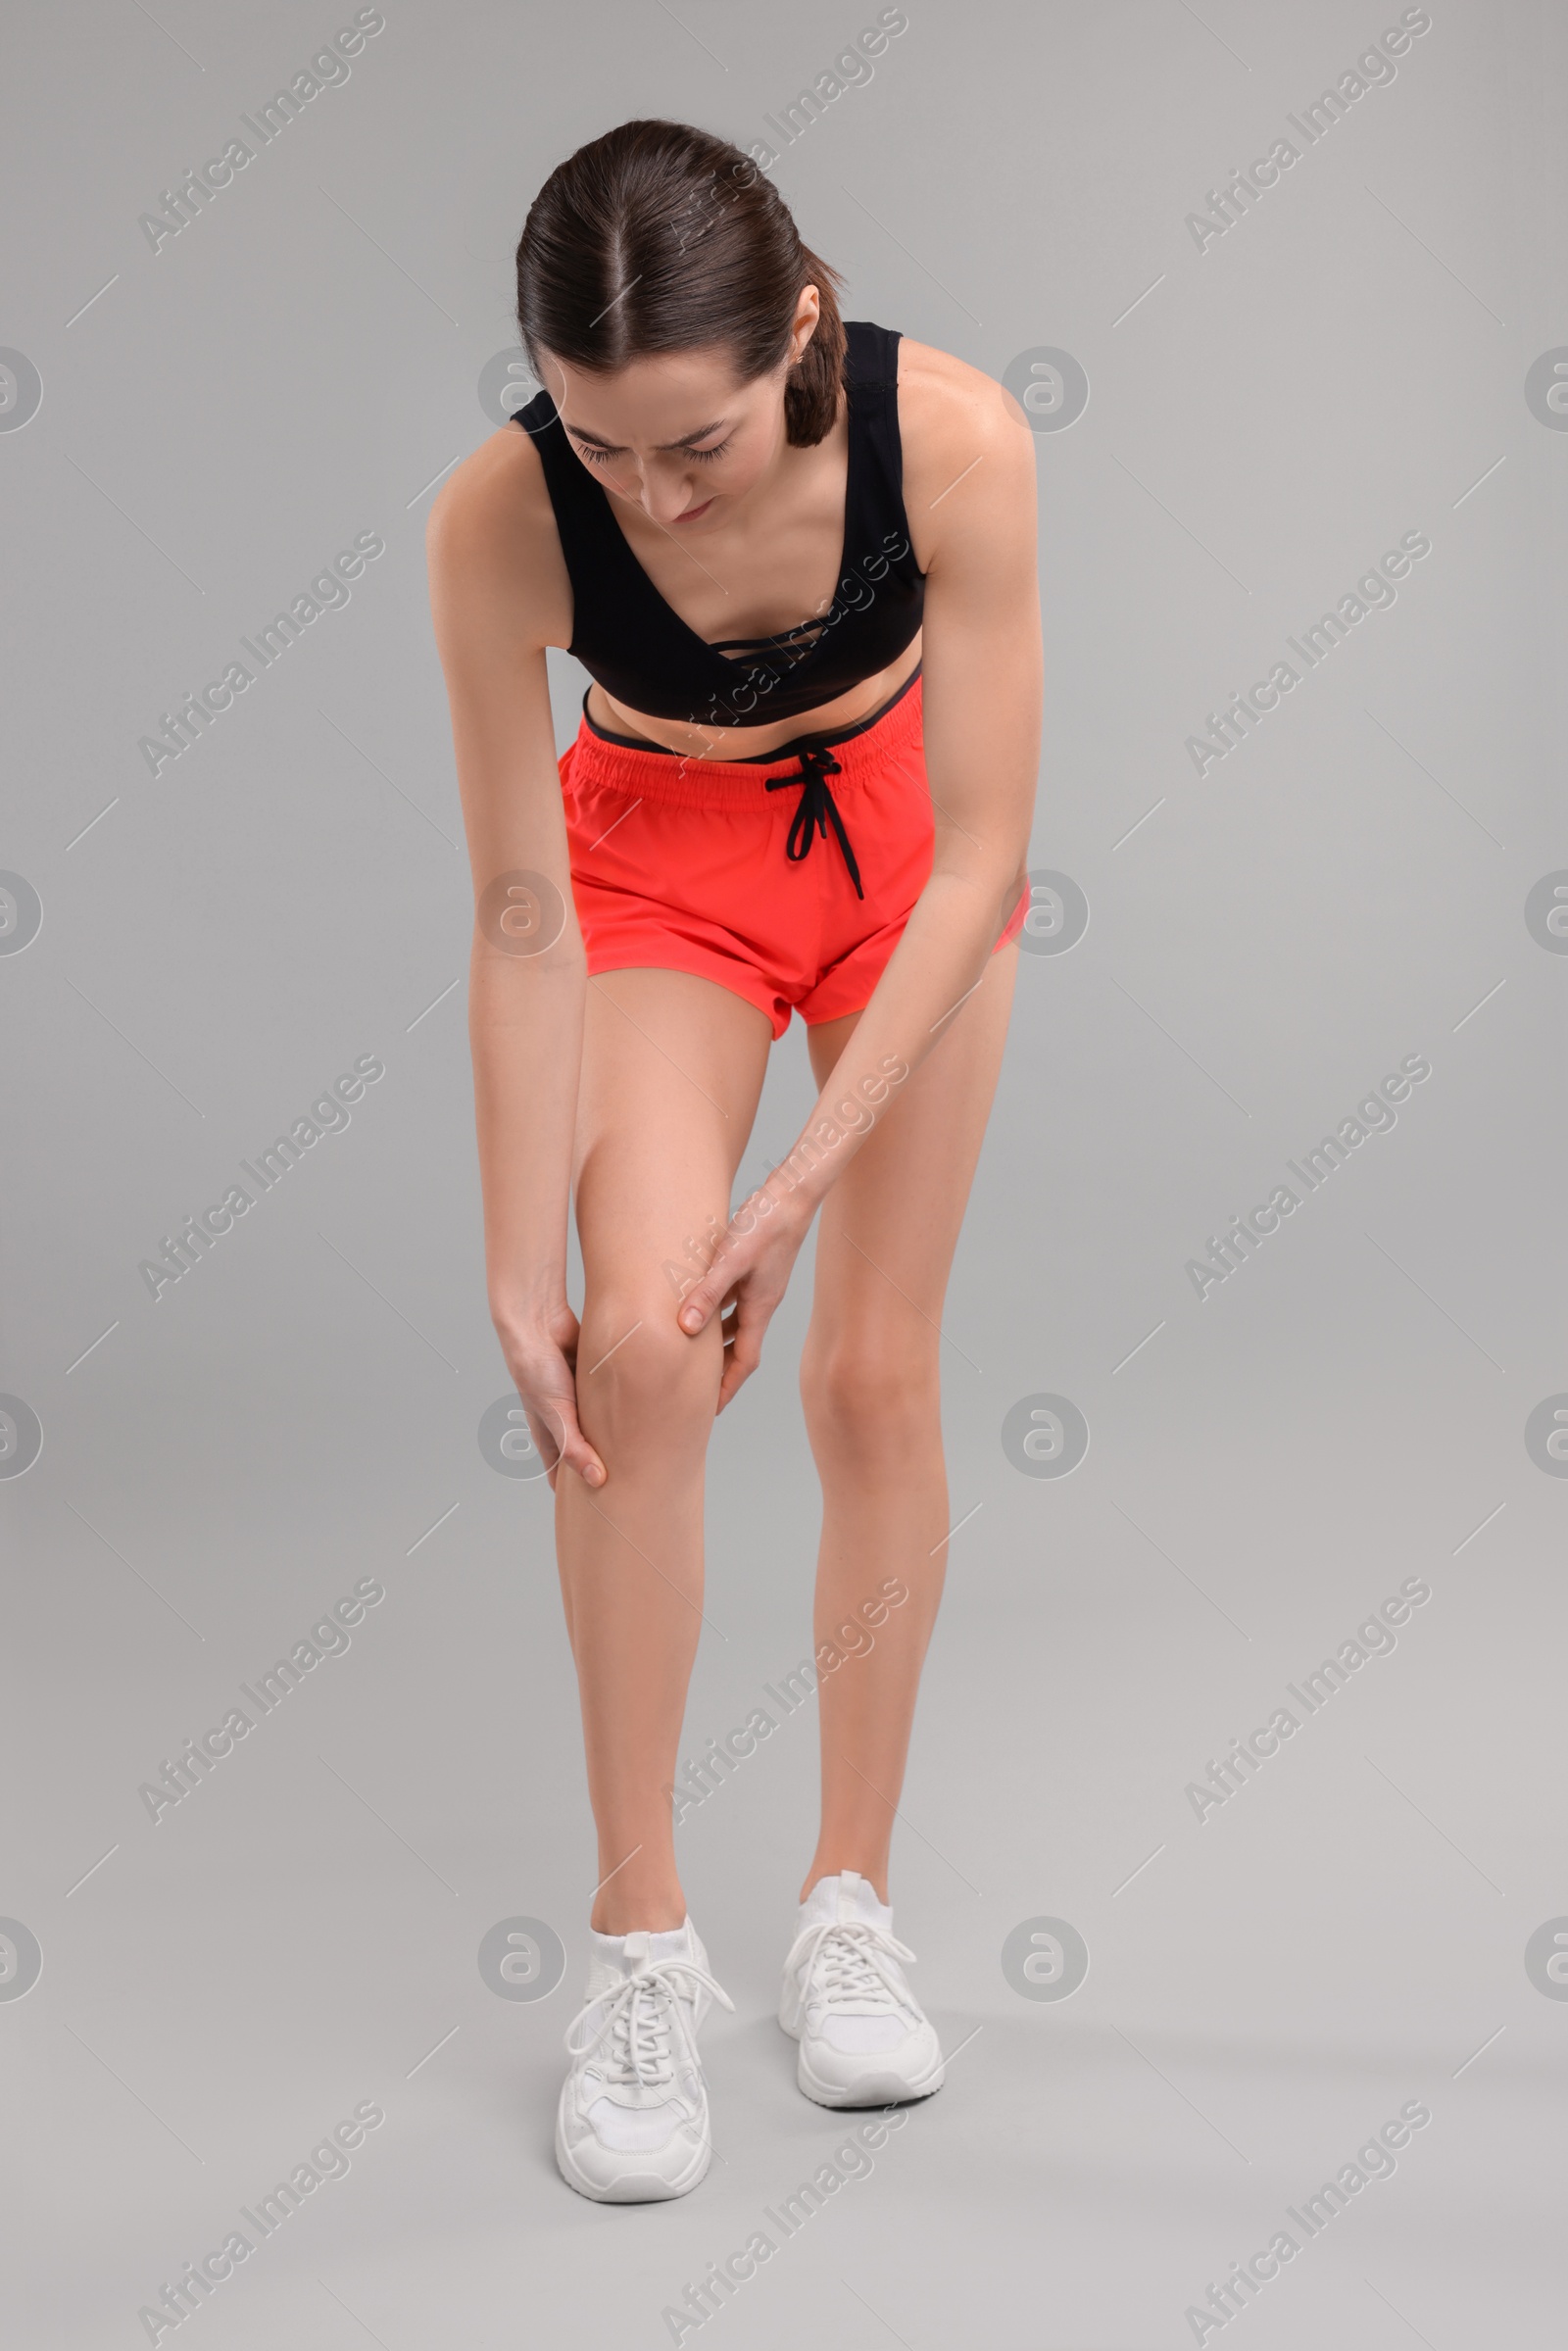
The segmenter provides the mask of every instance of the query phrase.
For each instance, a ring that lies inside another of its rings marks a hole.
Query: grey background
[[[1526,930],[1526,893],[1568,859],[1560,787],[1564,438],[1526,407],[1526,368],[1567,339],[1561,11],[1435,0],[1432,30],[1237,226],[1200,254],[1183,222],[1399,14],[1345,4],[913,5],[908,27],[776,166],[807,239],[849,274],[849,307],[1002,373],[1035,346],[1071,352],[1092,385],[1085,414],[1039,444],[1048,712],[1034,860],[1078,882],[1092,919],[1070,954],[1022,956],[1011,1048],[947,1313],[947,1429],[956,1535],[895,1851],[897,1917],[951,2050],[949,2085],[700,2332],[704,2341],[1147,2351],[1195,2339],[1184,2313],[1411,2098],[1433,2122],[1247,2310],[1247,2340],[1269,2351],[1541,2341],[1558,2311],[1564,2008],[1526,1976],[1526,1942],[1567,1908],[1560,1764],[1563,1487],[1526,1454],[1526,1415],[1568,1384],[1562,1318],[1562,960]],[[12,584],[3,863],[39,893],[42,930],[1,965],[9,1170],[1,1383],[40,1417],[42,1456],[0,1492],[8,1553],[2,1911],[38,1937],[42,1977],[1,2011],[11,2333],[64,2351],[146,2340],[136,2314],[365,2099],[386,2123],[188,2323],[220,2346],[667,2343],[662,2312],[844,2140],[799,2094],[770,2007],[813,1822],[814,1726],[805,1708],[680,1833],[692,1908],[739,2012],[708,2028],[718,2163],[678,2207],[596,2209],[559,2183],[549,2139],[594,1870],[545,1487],[489,1466],[476,1428],[507,1383],[486,1311],[462,986],[469,913],[444,698],[426,618],[421,533],[434,479],[489,431],[475,387],[510,336],[510,255],[528,200],[555,161],[620,118],[664,112],[752,142],[875,10],[385,5],[385,31],[193,223],[154,254],[137,219],[351,19],[297,5],[225,13],[171,1],[31,12],[14,26],[0,148],[13,234],[0,340],[38,368],[43,405],[0,445]],[[693,1754],[807,1651],[816,1500],[793,1382],[808,1287],[801,1277],[711,1453],[709,1615],[687,1725]],[[1408,1053],[1433,1076],[1241,1272],[1199,1302],[1183,1265]],[[387,1075],[192,1273],[153,1303],[136,1265],[363,1053]],[[1434,551],[1244,745],[1199,780],[1183,741],[1412,528]],[[376,530],[387,554],[156,781],[136,743],[357,534]],[[1200,1824],[1183,1789],[1411,1575],[1434,1596],[1242,1794]],[[136,1790],[366,1575],[386,1588],[352,1639],[156,1828]],[[1084,1413],[1090,1449],[1067,1479],[1019,1476],[1000,1438],[1014,1403],[1051,1393]],[[478,1973],[481,1938],[517,1916],[560,1935],[567,1973],[547,1999],[499,1999]],[[1002,1945],[1033,1918],[1070,1922],[1091,1965],[1067,2002],[1019,1997]],[[800,1028],[777,1051],[743,1183],[787,1147],[810,1092]],[[583,680],[556,664],[563,741]]]

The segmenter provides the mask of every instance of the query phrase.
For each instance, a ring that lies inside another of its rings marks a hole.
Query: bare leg
[[[640,969],[606,974],[590,984],[576,1147],[576,1213],[587,1277],[576,1366],[580,1424],[608,1468],[607,1484],[593,1492],[567,1471],[557,1485],[557,1546],[567,1628],[577,1668],[590,1791],[599,1837],[599,1880],[591,1924],[607,1934],[679,1927],[686,1913],[673,1851],[670,1796],[689,1677],[702,1619],[704,1463],[715,1408],[723,1347],[717,1317],[695,1342],[677,1328],[677,1293],[662,1268],[684,1257],[686,1239],[728,1221],[731,1186],[752,1127],[772,1035],[766,1017],[736,995],[694,975]]]
[[[1011,945],[995,955],[980,986],[824,1200],[820,1214],[812,1315],[801,1367],[808,1432],[824,1494],[814,1616],[815,1643],[832,1641],[846,1660],[819,1678],[822,1793],[821,1836],[801,1895],[820,1877],[854,1869],[886,1900],[889,1848],[920,1673],[943,1589],[950,1520],[940,1420],[941,1323],[946,1287],[1000,1067],[1017,963]],[[819,1082],[826,1079],[858,1016],[812,1030],[810,1052]],[[908,1594],[868,1631],[863,1613],[895,1580]]]

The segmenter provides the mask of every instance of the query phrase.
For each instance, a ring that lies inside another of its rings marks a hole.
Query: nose
[[[686,469],[677,463],[653,461],[641,468],[639,499],[651,518],[663,526],[675,520],[691,507],[704,503],[704,494]]]

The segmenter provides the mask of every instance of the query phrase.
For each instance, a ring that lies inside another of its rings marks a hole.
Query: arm
[[[432,613],[449,698],[476,908],[470,959],[469,1021],[490,1308],[502,1349],[553,1486],[562,1459],[597,1486],[605,1469],[577,1427],[574,1376],[577,1324],[565,1298],[566,1230],[586,981],[585,957],[574,911],[548,689],[545,646],[554,643],[570,634],[569,592],[536,455],[522,433],[498,434],[460,468],[437,500],[427,531]]]
[[[720,1397],[720,1408],[760,1361],[761,1337],[819,1201],[976,987],[1023,884],[1039,757],[1043,666],[1036,557],[1034,437],[1001,388],[950,361],[961,380],[942,384],[924,447],[906,472],[906,503],[927,578],[923,655],[926,759],[936,824],[932,871],[901,939],[790,1155],[737,1210],[708,1275],[688,1293],[678,1312],[682,1329],[695,1333],[733,1294],[737,1312]],[[924,520],[938,525],[919,546]]]

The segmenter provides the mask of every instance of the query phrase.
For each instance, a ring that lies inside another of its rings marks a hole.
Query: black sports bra
[[[532,435],[540,455],[575,602],[570,652],[613,699],[644,714],[710,727],[761,725],[808,711],[892,664],[921,628],[924,587],[907,533],[897,393],[898,331],[861,321],[846,321],[845,381],[850,428],[841,580],[828,610],[773,636],[710,642],[701,638],[671,610],[638,561],[614,515],[610,497],[572,449],[548,390],[515,412],[514,421]]]

